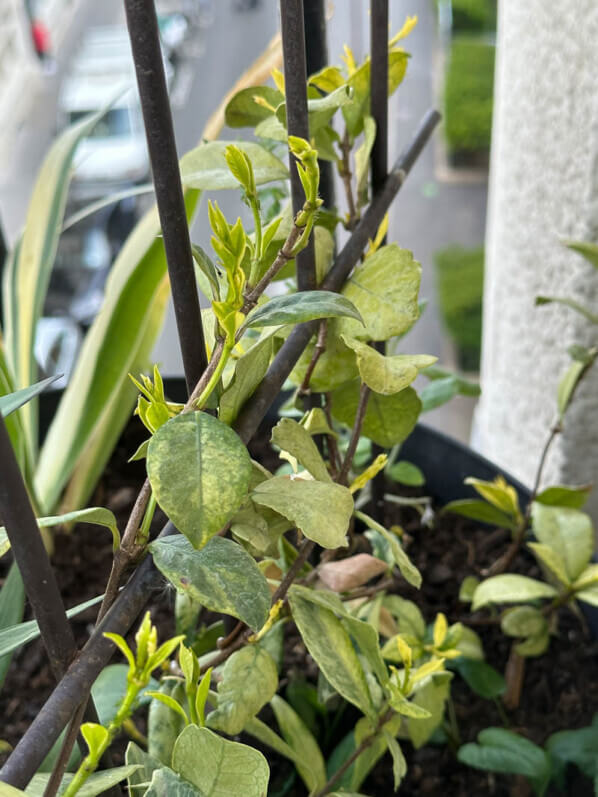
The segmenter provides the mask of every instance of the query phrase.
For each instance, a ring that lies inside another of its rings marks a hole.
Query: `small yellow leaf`
[[[277,88],[281,93],[285,94],[285,85],[284,76],[282,72],[278,68],[274,68],[271,73],[272,78]]]
[[[412,663],[412,652],[411,648],[401,635],[397,635],[396,639],[397,645],[401,659],[403,663],[407,669],[411,667]]]
[[[388,458],[386,454],[379,454],[369,467],[361,473],[352,483],[349,488],[351,493],[355,493],[357,490],[361,489],[383,469],[386,465]]]
[[[446,616],[442,613],[438,613],[434,624],[433,635],[434,648],[440,648],[446,638],[448,627]]]
[[[408,16],[403,26],[400,30],[389,42],[389,47],[393,46],[402,39],[407,37],[417,25],[418,21],[417,15],[412,16]]]

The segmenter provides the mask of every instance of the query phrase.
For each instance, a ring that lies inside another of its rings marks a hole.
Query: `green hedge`
[[[460,367],[468,371],[479,371],[481,345],[484,248],[466,249],[456,245],[452,245],[435,253],[434,257],[440,306],[443,319],[447,329],[458,349]]]
[[[452,0],[452,27],[455,32],[478,32],[495,30],[496,26],[496,0]]]
[[[452,41],[445,83],[445,134],[449,151],[454,160],[467,153],[487,153],[490,147],[493,101],[493,81],[495,48],[490,44],[466,37],[458,37]]]

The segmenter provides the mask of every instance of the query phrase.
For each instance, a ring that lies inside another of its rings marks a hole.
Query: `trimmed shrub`
[[[490,148],[493,101],[493,83],[495,47],[482,41],[460,36],[452,42],[445,84],[445,134],[450,155],[454,161],[459,161],[469,154],[487,154]]]
[[[468,371],[479,371],[481,347],[484,248],[466,249],[457,245],[452,245],[435,253],[436,277],[441,311],[444,323],[457,347],[460,367]]]

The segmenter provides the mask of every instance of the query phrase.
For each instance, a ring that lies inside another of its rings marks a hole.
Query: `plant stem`
[[[225,342],[219,354],[218,360],[214,369],[205,387],[202,391],[195,403],[196,409],[200,410],[203,409],[211,394],[218,384],[231,353],[234,343]]]
[[[293,250],[302,233],[303,229],[294,224],[285,242],[279,251],[274,261],[259,281],[245,296],[245,301],[241,311],[244,314],[248,314],[253,308],[264,291],[279,271],[291,260],[295,257]]]
[[[259,202],[256,196],[249,198],[254,221],[255,243],[254,241],[255,253],[251,267],[249,281],[249,285],[253,286],[257,279],[257,273],[262,255],[262,224],[259,210]]]
[[[360,436],[370,394],[370,388],[365,384],[361,384],[360,395],[354,423],[349,443],[341,469],[337,480],[339,484],[346,485],[348,476],[357,447]]]
[[[154,495],[152,491],[147,505],[142,523],[139,530],[138,539],[138,543],[145,546],[149,539],[150,528],[154,515],[157,503]]]
[[[359,215],[356,207],[352,189],[351,179],[352,175],[350,167],[350,160],[351,144],[348,131],[346,128],[340,144],[340,148],[342,153],[342,158],[338,164],[339,174],[342,179],[348,206],[348,220],[346,225],[349,230],[353,230],[359,219]]]
[[[272,606],[279,600],[284,600],[290,587],[304,565],[315,546],[314,542],[305,538],[298,549],[298,555],[285,575],[272,597]]]
[[[324,787],[311,796],[313,797],[325,797],[338,782],[342,776],[351,766],[363,752],[371,746],[377,738],[383,727],[392,717],[394,712],[390,709],[379,717],[376,727],[373,733],[363,739],[361,743],[332,776],[327,782]]]
[[[528,502],[524,516],[512,539],[511,543],[505,553],[494,562],[487,572],[486,576],[493,576],[504,572],[509,568],[518,552],[524,539],[526,531],[528,527],[531,515],[532,505],[539,491],[542,477],[548,454],[551,447],[558,434],[562,431],[562,426],[558,423],[553,425],[545,442],[536,473],[534,484],[530,498]]]
[[[302,382],[298,391],[300,395],[308,395],[310,392],[309,384],[317,363],[326,350],[327,324],[327,320],[323,319],[320,323],[317,339],[311,359]]]

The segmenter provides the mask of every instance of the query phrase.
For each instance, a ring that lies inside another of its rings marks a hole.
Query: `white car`
[[[79,144],[75,159],[72,192],[74,197],[90,199],[103,196],[127,185],[144,182],[149,178],[150,167],[128,35],[125,28],[96,28],[88,31],[61,87],[59,99],[59,125],[65,126],[103,108],[107,110],[90,135]],[[165,58],[167,81],[172,78],[172,68]]]

